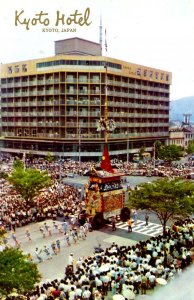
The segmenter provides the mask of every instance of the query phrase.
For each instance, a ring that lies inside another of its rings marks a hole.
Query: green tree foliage
[[[45,157],[47,161],[48,160],[49,162],[53,162],[55,159],[55,157],[51,154],[53,153],[48,152],[47,156]]]
[[[183,151],[182,147],[175,145],[163,145],[161,144],[157,149],[157,158],[164,160],[170,163],[173,161],[180,160],[181,156],[183,155]]]
[[[188,148],[187,149],[187,153],[190,154],[194,153],[194,141],[189,141]]]
[[[6,232],[5,228],[0,226],[0,244],[2,244],[2,238],[6,233]]]
[[[0,171],[0,178],[5,179],[9,178],[8,177],[8,174],[4,171]]]
[[[174,220],[179,217],[186,217],[194,212],[194,184],[190,181],[184,181],[180,179],[175,179],[171,180],[167,178],[159,179],[152,183],[145,183],[141,184],[138,188],[130,193],[129,198],[128,207],[132,208],[141,209],[145,209],[157,215],[163,227],[164,234],[166,230],[166,225],[169,220]]]
[[[22,160],[18,159],[16,159],[13,164],[13,168],[16,169],[24,169],[24,162]]]
[[[47,172],[34,169],[25,169],[20,166],[14,166],[14,170],[13,171],[8,178],[8,180],[14,187],[17,192],[27,201],[31,201],[35,196],[39,195],[41,190],[51,185],[51,179]]]
[[[139,150],[138,155],[139,153],[140,160],[144,160],[142,159],[144,158],[143,155],[146,149],[145,147],[141,147]]]
[[[0,252],[0,295],[7,295],[11,293],[15,288],[18,293],[23,293],[31,290],[35,287],[33,286],[40,281],[41,277],[36,264],[30,262],[27,255],[23,254],[21,250],[13,248],[8,248]]]
[[[160,150],[160,149],[163,145],[160,141],[156,141],[154,144],[155,157],[156,159],[160,158],[158,157],[158,153]]]

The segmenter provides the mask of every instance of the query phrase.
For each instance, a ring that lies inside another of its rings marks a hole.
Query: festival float
[[[125,193],[122,184],[122,176],[124,175],[111,165],[108,147],[108,134],[114,131],[116,127],[115,121],[111,119],[108,119],[108,100],[107,77],[107,66],[105,63],[105,73],[106,83],[105,100],[102,106],[101,115],[105,116],[98,121],[97,131],[102,131],[104,134],[104,149],[101,162],[100,168],[92,168],[89,173],[89,182],[85,186],[85,199],[86,209],[80,213],[78,218],[80,223],[84,223],[88,218],[93,229],[99,229],[103,227],[106,222],[110,222],[113,217],[122,220],[123,222],[130,218],[130,211],[128,207],[125,207]]]
[[[125,193],[122,184],[122,176],[125,175],[121,173],[116,169],[114,169],[111,165],[108,148],[106,144],[105,146],[100,168],[93,168],[89,173],[89,182],[85,186],[85,196],[86,210],[82,212],[79,216],[79,221],[84,222],[87,218],[91,224],[93,229],[99,229],[103,227],[106,223],[110,222],[113,217],[120,220],[124,222],[130,218],[130,212],[129,208],[125,207]]]

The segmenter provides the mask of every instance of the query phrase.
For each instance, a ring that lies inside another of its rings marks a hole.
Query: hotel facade
[[[73,38],[55,42],[55,55],[51,57],[11,63],[1,65],[1,151],[13,153],[30,153],[38,155],[46,155],[50,153],[56,156],[77,159],[97,159],[101,157],[104,141],[104,131],[97,131],[99,120],[104,118],[106,108],[104,104],[108,103],[108,119],[114,120],[116,127],[108,136],[109,150],[112,157],[131,157],[133,153],[137,153],[139,148],[145,147],[147,151],[152,151],[154,142],[158,140],[165,142],[169,134],[169,100],[171,80],[171,73],[169,72],[102,56],[100,44],[77,38]]]

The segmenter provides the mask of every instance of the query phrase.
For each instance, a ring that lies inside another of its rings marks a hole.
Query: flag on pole
[[[108,148],[108,147],[109,146],[105,145],[103,154],[101,164],[101,169],[102,169],[108,172],[113,173],[114,173],[114,169],[113,171],[111,164],[110,159]]]

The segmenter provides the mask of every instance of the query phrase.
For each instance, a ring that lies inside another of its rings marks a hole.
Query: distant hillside
[[[194,122],[194,96],[190,96],[190,97],[181,98],[177,100],[171,101],[170,106],[170,120],[177,121],[177,120],[182,122],[183,120],[183,114],[188,114],[186,113],[193,115],[190,117],[190,121],[193,122]]]

